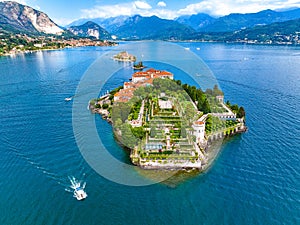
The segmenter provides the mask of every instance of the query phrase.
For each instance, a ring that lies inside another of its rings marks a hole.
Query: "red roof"
[[[194,122],[196,125],[203,125],[205,123],[202,121],[198,121]]]

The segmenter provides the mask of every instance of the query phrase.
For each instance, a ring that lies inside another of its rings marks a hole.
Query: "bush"
[[[105,103],[105,104],[102,105],[103,110],[104,109],[106,109],[110,106],[109,105]]]

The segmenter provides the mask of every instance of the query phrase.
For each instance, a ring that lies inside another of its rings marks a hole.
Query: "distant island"
[[[132,55],[125,51],[123,51],[119,53],[118,54],[113,56],[113,59],[117,61],[128,62],[134,62],[136,61],[136,57],[133,55]]]
[[[106,119],[113,124],[114,133],[118,141],[131,150],[130,159],[133,164],[145,169],[197,169],[201,171],[205,170],[210,164],[210,147],[216,140],[239,133],[245,132],[247,128],[245,125],[245,112],[244,108],[232,104],[228,101],[224,104],[224,93],[215,85],[212,89],[208,89],[204,92],[201,90],[187,84],[182,84],[180,80],[175,81],[172,73],[151,68],[146,71],[135,72],[130,82],[124,82],[124,85],[117,88],[104,96],[90,101],[89,107],[92,112],[101,114]]]
[[[138,63],[133,65],[133,69],[136,70],[142,70],[146,68],[146,67],[141,60],[139,63],[138,61]]]

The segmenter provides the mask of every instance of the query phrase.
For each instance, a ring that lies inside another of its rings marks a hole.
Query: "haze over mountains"
[[[293,35],[300,31],[299,19],[300,17],[300,9],[296,9],[279,12],[270,10],[265,10],[257,13],[239,14],[231,14],[223,17],[215,18],[207,14],[200,13],[198,14],[181,16],[173,20],[162,19],[156,16],[144,17],[139,15],[131,16],[121,16],[109,18],[82,19],[75,21],[63,29],[56,24],[44,13],[26,6],[13,2],[0,2],[0,31],[39,33],[54,34],[71,33],[75,36],[84,37],[92,37],[98,39],[111,39],[112,34],[119,39],[132,40],[152,39],[157,40],[208,40],[212,37],[212,40],[221,40],[225,41],[227,37],[239,37],[239,39],[257,35],[267,35],[272,36],[277,32],[287,35]],[[268,25],[274,24],[270,30]],[[257,32],[264,32],[259,34]]]
[[[130,39],[149,39],[159,37],[163,39],[167,37],[169,38],[173,37],[186,39],[196,33],[201,32],[201,33],[206,32],[210,33],[217,32],[233,32],[257,26],[269,25],[269,24],[294,20],[300,18],[300,8],[291,10],[279,12],[271,10],[265,10],[257,13],[239,14],[231,14],[223,17],[215,18],[207,14],[201,13],[193,15],[189,15],[181,16],[173,20],[167,20],[159,18],[155,16],[149,17],[145,17],[137,15],[132,17],[126,16],[122,16],[110,18],[81,19],[73,22],[67,26],[74,26],[79,25],[90,20],[98,24],[109,32],[121,38]],[[165,33],[161,31],[165,29]]]

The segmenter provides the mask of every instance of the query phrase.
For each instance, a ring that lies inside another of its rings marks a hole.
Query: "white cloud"
[[[121,15],[131,16],[134,15],[139,14],[144,16],[153,15],[152,11],[153,11],[151,6],[147,3],[143,1],[135,1],[133,2],[125,3],[113,5],[100,5],[90,9],[84,9],[83,8],[81,17],[84,18],[95,18],[100,17],[104,18],[113,17]]]
[[[147,3],[143,1],[135,1],[134,4],[137,9],[147,9],[145,10],[150,9],[153,8]]]
[[[224,0],[221,2],[218,0],[204,0],[204,1],[188,5],[184,8],[178,11],[178,15],[193,14],[200,13],[200,12],[218,16],[227,15],[231,13],[246,13],[257,12],[262,10],[271,9],[273,10],[283,8],[300,7],[300,0],[263,0],[265,1],[257,0]]]
[[[267,9],[275,9],[296,7],[300,7],[300,0],[263,0],[265,1],[257,0],[224,0],[221,2],[218,0],[204,0],[197,3],[187,5],[187,6],[181,9],[175,10],[171,10],[166,7],[162,7],[165,2],[161,1],[157,4],[158,8],[153,8],[145,1],[134,1],[127,3],[122,3],[114,5],[99,5],[89,9],[83,9],[82,12],[81,18],[95,18],[100,17],[104,18],[113,17],[121,15],[125,15],[130,16],[134,15],[139,14],[143,16],[150,16],[155,15],[162,18],[169,19],[173,19],[179,16],[184,15],[188,15],[200,13],[205,13],[216,16],[220,16],[227,15],[231,13],[247,13],[256,12]]]
[[[166,7],[168,5],[163,1],[161,1],[157,3],[157,6],[160,7]]]
[[[15,0],[13,1],[24,5],[28,5],[26,1],[27,0]],[[0,0],[0,2],[10,1],[12,0]]]

